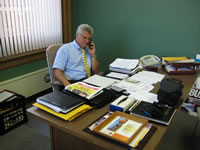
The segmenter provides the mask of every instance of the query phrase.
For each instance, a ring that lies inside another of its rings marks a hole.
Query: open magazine
[[[102,87],[99,87],[93,86],[89,84],[82,82],[78,82],[73,84],[72,84],[65,87],[65,90],[75,93],[75,94],[88,99],[91,99],[99,94],[103,92]]]

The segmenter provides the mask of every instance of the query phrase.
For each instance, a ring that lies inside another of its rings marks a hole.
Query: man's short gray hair
[[[79,25],[77,29],[76,34],[81,34],[82,36],[83,31],[86,31],[93,36],[93,32],[94,32],[92,27],[90,25],[86,24],[83,24]]]

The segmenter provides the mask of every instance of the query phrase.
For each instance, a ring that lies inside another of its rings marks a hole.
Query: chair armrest
[[[64,85],[62,83],[58,81],[55,81],[51,84],[56,85]]]

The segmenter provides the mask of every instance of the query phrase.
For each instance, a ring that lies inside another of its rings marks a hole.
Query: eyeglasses
[[[81,34],[80,34],[83,38],[84,39],[90,41],[93,39],[91,38],[89,38]]]

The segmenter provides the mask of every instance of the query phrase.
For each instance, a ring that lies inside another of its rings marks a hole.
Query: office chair
[[[55,45],[51,45],[47,48],[46,52],[46,56],[47,60],[48,68],[50,76],[50,78],[53,92],[54,91],[61,91],[64,87],[54,76],[53,72],[53,68],[52,68],[56,54],[58,50],[62,45],[63,44],[53,44]]]

